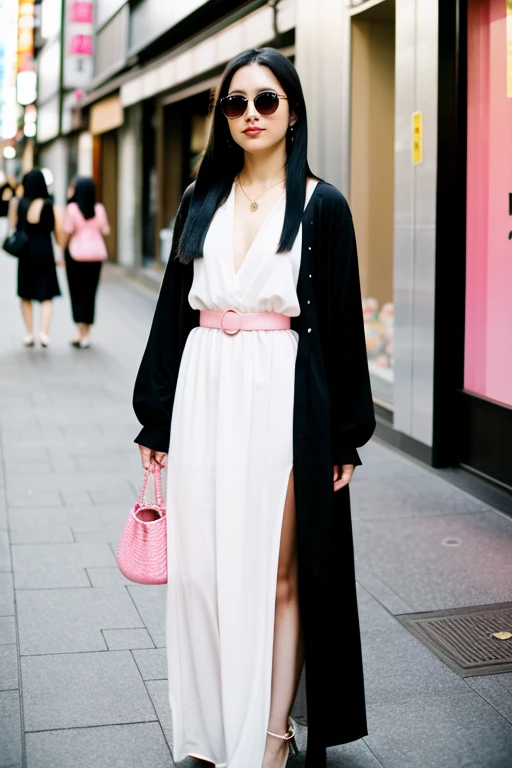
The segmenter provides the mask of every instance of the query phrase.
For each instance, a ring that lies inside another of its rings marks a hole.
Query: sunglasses
[[[245,96],[238,94],[229,95],[220,99],[220,106],[226,118],[231,119],[241,118],[246,111],[249,100]],[[277,111],[280,99],[287,99],[287,97],[279,95],[272,91],[265,91],[258,94],[254,99],[254,105],[257,112],[263,116],[268,116],[273,114]]]

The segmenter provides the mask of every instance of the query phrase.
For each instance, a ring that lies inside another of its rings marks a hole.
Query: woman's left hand
[[[354,465],[347,464],[345,465],[334,465],[333,470],[334,492],[338,491],[349,483],[352,477],[355,467]]]

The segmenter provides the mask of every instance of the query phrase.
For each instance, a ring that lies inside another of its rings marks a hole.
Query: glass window
[[[468,7],[467,232],[465,373],[464,388],[472,393],[512,406],[512,120],[512,0],[469,0]]]

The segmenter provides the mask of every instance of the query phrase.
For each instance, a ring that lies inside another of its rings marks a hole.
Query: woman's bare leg
[[[52,317],[52,311],[53,309],[52,300],[49,300],[41,302],[41,323],[40,327],[41,333],[48,335]]]
[[[32,303],[30,300],[22,299],[21,304],[22,313],[26,328],[29,336],[33,336],[33,312]]]
[[[79,338],[82,340],[88,338],[90,333],[90,328],[91,326],[85,323],[78,323],[77,325],[79,334]]]
[[[298,569],[296,535],[296,517],[293,474],[292,470],[289,481],[284,510],[278,568],[272,674],[271,703],[268,730],[284,736],[288,729],[288,718],[296,692],[303,663],[303,644],[300,620],[298,593]],[[263,768],[282,768],[289,750],[288,743],[268,735],[267,740]]]

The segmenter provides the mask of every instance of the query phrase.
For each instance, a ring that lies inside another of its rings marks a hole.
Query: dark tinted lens
[[[221,101],[221,107],[225,116],[230,119],[241,117],[244,113],[247,105],[247,99],[241,95],[225,96]]]
[[[257,95],[254,102],[256,110],[262,115],[267,116],[273,114],[278,109],[279,99],[277,94],[273,92],[264,92]]]

